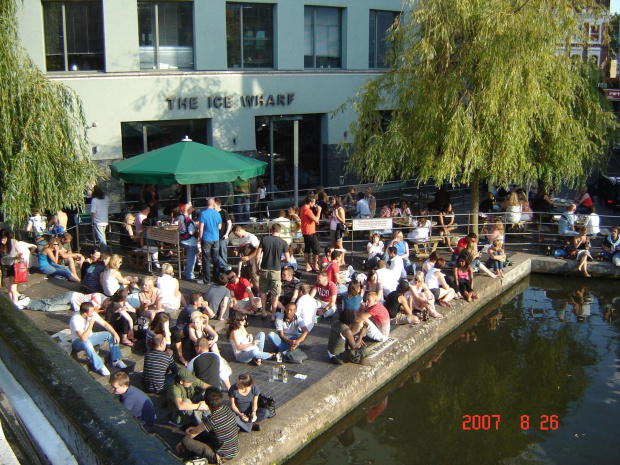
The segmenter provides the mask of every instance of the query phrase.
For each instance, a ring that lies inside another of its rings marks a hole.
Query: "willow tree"
[[[33,207],[54,210],[81,204],[85,186],[99,174],[95,165],[90,161],[84,113],[76,93],[62,84],[48,80],[37,68],[23,48],[18,37],[16,11],[20,2],[13,0],[1,0],[0,5],[0,174],[0,191],[2,198],[0,209],[4,214],[6,221],[14,225],[23,225]]]
[[[585,179],[593,167],[604,160],[616,122],[613,114],[606,111],[590,66],[572,58],[564,45],[570,36],[583,37],[583,20],[573,7],[575,1],[539,0],[405,0],[411,8],[393,28],[390,37],[389,70],[364,86],[352,103],[359,116],[350,128],[353,139],[350,169],[363,178],[381,183],[389,179],[416,177],[421,183],[433,178],[437,184],[446,182],[469,184],[472,190],[471,212],[478,212],[478,185],[481,180],[492,180],[501,185],[538,180],[572,185]]]

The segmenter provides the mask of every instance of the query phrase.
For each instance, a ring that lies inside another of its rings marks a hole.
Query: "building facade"
[[[269,162],[265,180],[269,183],[272,175],[278,190],[292,189],[293,180],[293,123],[299,120],[299,183],[301,188],[340,184],[344,157],[338,154],[337,145],[348,140],[348,126],[355,116],[350,107],[340,113],[332,113],[368,80],[384,70],[387,31],[401,12],[402,0],[323,0],[312,2],[300,0],[275,0],[271,2],[208,0],[180,1],[94,0],[74,1],[24,0],[19,25],[22,42],[37,66],[50,78],[73,88],[82,100],[89,126],[88,133],[93,159],[104,169],[113,162],[180,141],[184,137],[223,149],[250,155]],[[121,191],[119,184],[111,189]]]

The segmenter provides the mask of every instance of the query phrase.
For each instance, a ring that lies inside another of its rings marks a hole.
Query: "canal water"
[[[289,461],[287,465],[310,464],[522,464],[620,464],[620,448],[617,441],[620,430],[620,295],[617,281],[533,275],[484,308],[459,329],[439,343],[437,347]]]

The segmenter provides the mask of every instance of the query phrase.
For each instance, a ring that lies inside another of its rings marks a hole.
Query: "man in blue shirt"
[[[561,216],[559,220],[559,227],[558,234],[566,236],[577,236],[579,233],[575,229],[575,217],[576,205],[571,203],[567,209]]]
[[[120,400],[125,408],[129,410],[138,420],[147,432],[151,432],[152,427],[156,420],[156,417],[153,404],[145,393],[129,384],[130,381],[128,375],[124,372],[120,371],[111,376],[111,386],[113,393],[120,396]]]
[[[215,203],[214,198],[209,198],[207,202],[207,208],[200,214],[199,223],[199,236],[201,240],[199,247],[199,251],[202,247],[202,256],[203,282],[209,285],[211,268],[210,259],[213,258],[215,278],[226,270],[221,269],[219,258],[219,232],[222,226],[222,222],[220,214],[215,209]]]

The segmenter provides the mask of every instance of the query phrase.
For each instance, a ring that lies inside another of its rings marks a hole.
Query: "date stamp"
[[[462,430],[498,430],[501,422],[501,415],[462,415]],[[542,431],[555,430],[559,429],[559,420],[557,415],[540,415],[538,419],[531,419],[529,415],[521,415],[520,420],[520,426],[521,430],[526,431],[532,428],[536,428]]]

